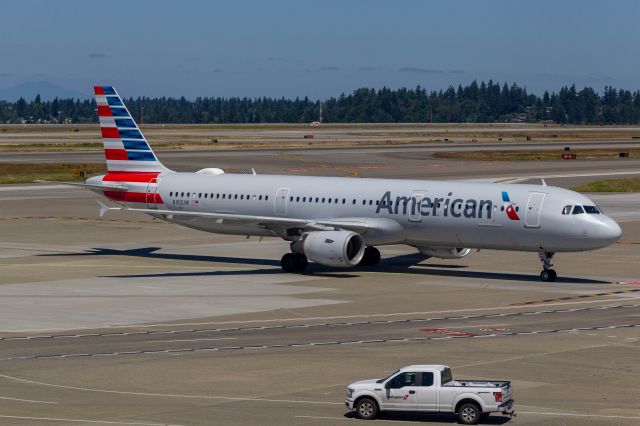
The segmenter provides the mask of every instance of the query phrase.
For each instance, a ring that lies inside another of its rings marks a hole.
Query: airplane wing
[[[335,228],[339,228],[349,230],[360,233],[364,232],[371,228],[364,220],[358,219],[326,219],[307,219],[285,218],[270,216],[263,216],[245,215],[230,213],[175,211],[171,210],[155,209],[132,208],[124,206],[120,207],[109,207],[99,201],[100,207],[100,216],[102,217],[106,212],[119,210],[124,211],[138,212],[161,216],[167,219],[171,219],[175,216],[182,216],[198,218],[207,218],[221,222],[228,221],[239,223],[260,225],[266,228],[301,228],[311,230],[329,230]]]

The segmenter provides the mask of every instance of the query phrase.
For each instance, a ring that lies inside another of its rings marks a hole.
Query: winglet
[[[547,184],[544,178],[541,177],[542,186],[547,186]]]
[[[257,174],[254,168],[251,169],[253,175],[257,175]]]
[[[101,218],[109,211],[112,210],[123,210],[119,207],[112,207],[108,206],[101,202],[102,201],[97,200],[98,205],[99,203],[100,209],[99,214]]]

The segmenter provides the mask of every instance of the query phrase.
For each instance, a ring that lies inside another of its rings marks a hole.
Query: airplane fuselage
[[[584,195],[557,187],[538,185],[479,183],[443,181],[237,174],[204,175],[200,173],[160,173],[151,183],[141,182],[138,191],[144,191],[144,203],[132,204],[140,207],[167,210],[301,218],[312,220],[326,219],[361,220],[375,224],[375,231],[362,233],[367,245],[404,244],[415,246],[434,246],[557,252],[590,250],[607,246],[619,238],[620,229],[614,221],[602,213],[573,213],[573,206],[594,207],[594,203]],[[213,233],[281,237],[294,240],[298,235],[286,229],[280,234],[260,225],[234,224],[233,220],[218,220],[205,217],[176,216],[165,219],[184,226]],[[566,206],[572,206],[568,214],[562,214]]]

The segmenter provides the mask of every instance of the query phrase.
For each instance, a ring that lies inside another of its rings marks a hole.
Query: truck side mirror
[[[390,382],[386,382],[384,387],[387,389],[391,389],[391,384]]]

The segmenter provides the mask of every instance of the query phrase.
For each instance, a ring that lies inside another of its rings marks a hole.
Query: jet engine
[[[365,248],[365,243],[363,238],[360,234],[350,231],[341,230],[337,231],[317,231],[309,233],[304,240],[302,245],[304,253],[308,259],[326,266],[337,267],[351,267],[357,265],[361,260],[364,254]]]
[[[434,257],[442,259],[456,259],[461,258],[468,255],[471,249],[465,248],[446,247],[440,246],[422,246],[417,248],[421,254],[430,257]]]

